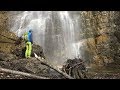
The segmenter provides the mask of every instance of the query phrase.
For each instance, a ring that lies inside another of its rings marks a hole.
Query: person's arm
[[[33,36],[31,32],[31,42],[33,45]]]

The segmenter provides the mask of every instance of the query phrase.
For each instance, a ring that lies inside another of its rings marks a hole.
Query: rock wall
[[[17,38],[15,34],[11,32],[8,31],[9,29],[8,25],[9,26],[8,20],[9,22],[9,15],[7,11],[0,11],[0,52],[10,53],[12,50],[12,46],[14,48],[15,47],[14,42],[16,41],[13,41],[17,39]]]
[[[119,14],[120,16],[119,12],[113,11],[85,11],[81,13],[82,21],[82,28],[84,32],[83,33],[84,39],[82,40],[84,40],[86,44],[85,46],[85,50],[83,51],[87,51],[84,53],[89,53],[90,59],[89,57],[86,57],[87,59],[89,58],[89,60],[92,64],[93,65],[101,66],[105,66],[109,64],[109,63],[113,63],[114,62],[119,61],[120,58],[118,57],[119,55],[120,50],[119,37],[117,40],[116,36],[118,36],[119,28],[119,17],[120,19]]]

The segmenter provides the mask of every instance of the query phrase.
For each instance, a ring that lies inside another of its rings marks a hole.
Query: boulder
[[[45,58],[42,47],[38,45],[33,44],[32,46],[32,50],[31,57],[34,57],[34,53],[35,53],[39,56],[45,59]],[[16,46],[16,50],[15,48],[12,52],[13,55],[14,53],[17,57],[21,58],[25,58],[25,53],[26,47],[19,47],[21,48],[17,47]]]
[[[38,45],[33,44],[32,49],[32,55],[30,56],[34,57],[34,53],[35,53],[39,56],[45,59],[45,57],[42,47]]]

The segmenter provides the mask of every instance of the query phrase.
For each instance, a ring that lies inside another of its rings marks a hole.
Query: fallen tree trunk
[[[8,73],[17,74],[30,77],[38,79],[51,79],[49,78],[43,77],[34,75],[29,73],[22,72],[13,70],[2,68],[0,68],[0,71],[7,72]]]
[[[80,59],[80,58],[77,58],[73,59],[68,59],[65,64],[64,66],[63,64],[62,71],[65,72],[71,76],[77,79],[87,79],[88,78],[87,75],[87,70],[85,65],[83,61],[83,60]]]
[[[65,73],[58,69],[54,66],[50,64],[49,63],[42,60],[40,59],[42,58],[38,57],[34,52],[35,58],[37,58],[41,63],[41,64],[45,65],[56,71],[65,77],[69,79],[74,79],[74,78]]]

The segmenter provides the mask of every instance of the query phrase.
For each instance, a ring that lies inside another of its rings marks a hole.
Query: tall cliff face
[[[81,18],[81,24],[79,24],[82,29],[80,33],[79,33],[81,40],[80,42],[84,42],[80,50],[81,50],[83,59],[84,59],[92,66],[96,65],[97,66],[102,66],[107,65],[110,63],[118,62],[120,59],[120,38],[119,34],[120,16],[120,12],[112,11],[83,11],[81,12],[72,12],[70,13],[75,13],[72,17],[75,17],[76,13],[78,15],[79,14]],[[11,18],[15,19],[14,18],[14,16],[22,12],[17,12],[13,14],[12,12],[0,12],[0,30],[1,34],[6,35],[12,37],[15,37],[15,35],[13,34],[10,35],[10,33],[7,34],[7,29],[8,31],[11,27],[10,25],[14,24],[12,23],[14,22],[10,22]],[[11,46],[6,43],[0,43],[1,45],[0,44],[1,49],[0,50],[3,50],[5,53],[7,48],[9,52],[10,47],[9,49],[7,46]],[[5,40],[5,37],[0,37],[0,41]],[[7,45],[6,46],[6,48],[3,46]],[[12,46],[13,46],[12,44],[11,45]],[[4,49],[2,48],[4,47]],[[9,22],[11,23],[8,23]]]
[[[92,64],[99,66],[103,66],[113,62],[119,61],[119,54],[120,50],[119,52],[120,45],[118,41],[120,40],[115,36],[119,36],[115,34],[117,32],[118,34],[119,30],[119,12],[109,11],[101,11],[103,12],[97,11],[92,11],[86,12],[86,11],[81,13],[81,17],[84,17],[82,18],[83,20],[82,25],[83,29],[84,33],[83,31],[83,36],[86,37],[82,40],[85,40],[86,44],[85,47],[86,45],[86,50],[84,51],[86,51],[84,56],[86,57],[86,53],[88,53],[89,57],[86,58],[89,59]],[[92,58],[89,58],[90,57]]]

